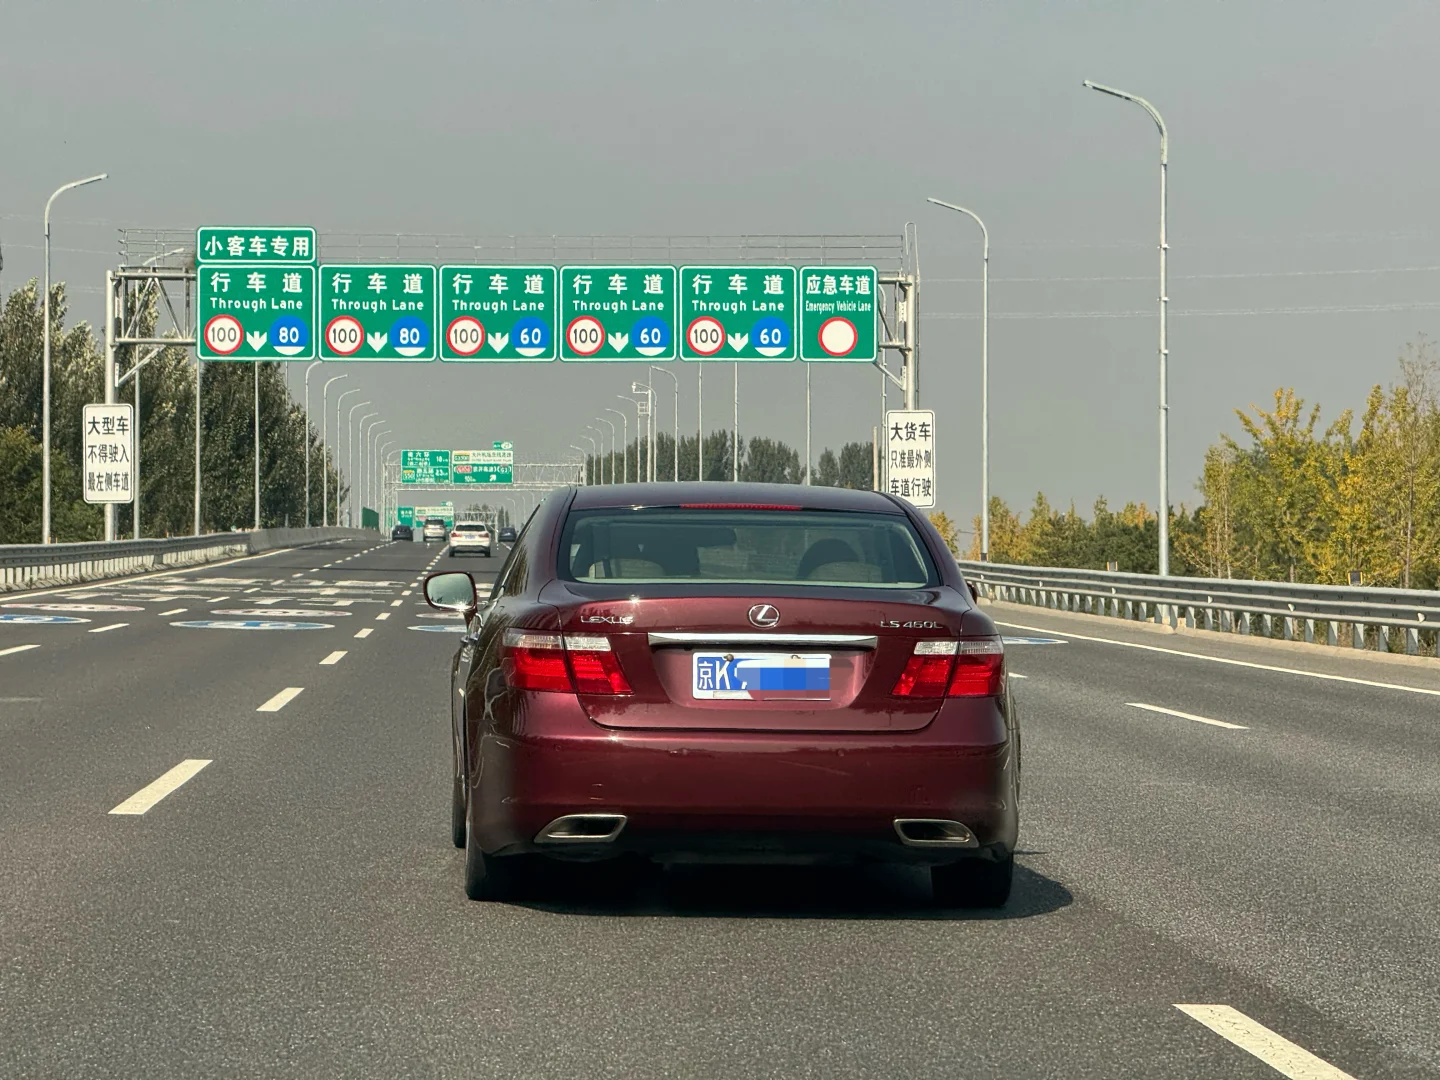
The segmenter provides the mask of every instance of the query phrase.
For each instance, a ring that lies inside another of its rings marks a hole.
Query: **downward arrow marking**
[[[251,332],[246,335],[247,341],[254,352],[262,349],[266,343],[268,336],[267,332]]]
[[[378,352],[384,349],[388,341],[388,334],[384,333],[373,333],[367,335],[367,342],[374,351]]]
[[[509,340],[509,334],[494,334],[489,338],[489,342],[492,347],[497,353],[503,351]]]
[[[609,338],[609,342],[617,352],[623,351],[629,343],[629,336],[626,334],[614,334]]]

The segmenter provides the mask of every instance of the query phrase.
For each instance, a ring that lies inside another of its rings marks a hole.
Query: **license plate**
[[[830,696],[830,654],[799,654],[735,652],[731,653],[692,653],[693,696],[697,699],[773,700],[828,700]]]

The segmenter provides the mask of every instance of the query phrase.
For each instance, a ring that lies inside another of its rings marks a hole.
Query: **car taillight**
[[[1004,692],[1003,644],[998,638],[957,641],[918,641],[892,691],[893,696],[919,698],[997,696]]]
[[[509,685],[518,689],[560,692],[577,692],[596,695],[623,695],[633,693],[607,638],[602,635],[562,635],[507,629],[503,638],[502,670]]]

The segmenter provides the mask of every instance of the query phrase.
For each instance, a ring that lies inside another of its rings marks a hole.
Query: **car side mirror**
[[[469,572],[443,572],[430,575],[425,579],[423,589],[426,600],[432,607],[443,610],[459,611],[468,616],[473,614],[478,606],[475,582]]]

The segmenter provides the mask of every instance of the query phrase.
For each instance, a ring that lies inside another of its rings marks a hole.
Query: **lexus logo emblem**
[[[759,604],[750,608],[748,614],[749,619],[754,626],[761,628],[772,628],[778,624],[780,617],[778,610],[775,606],[768,604]]]

